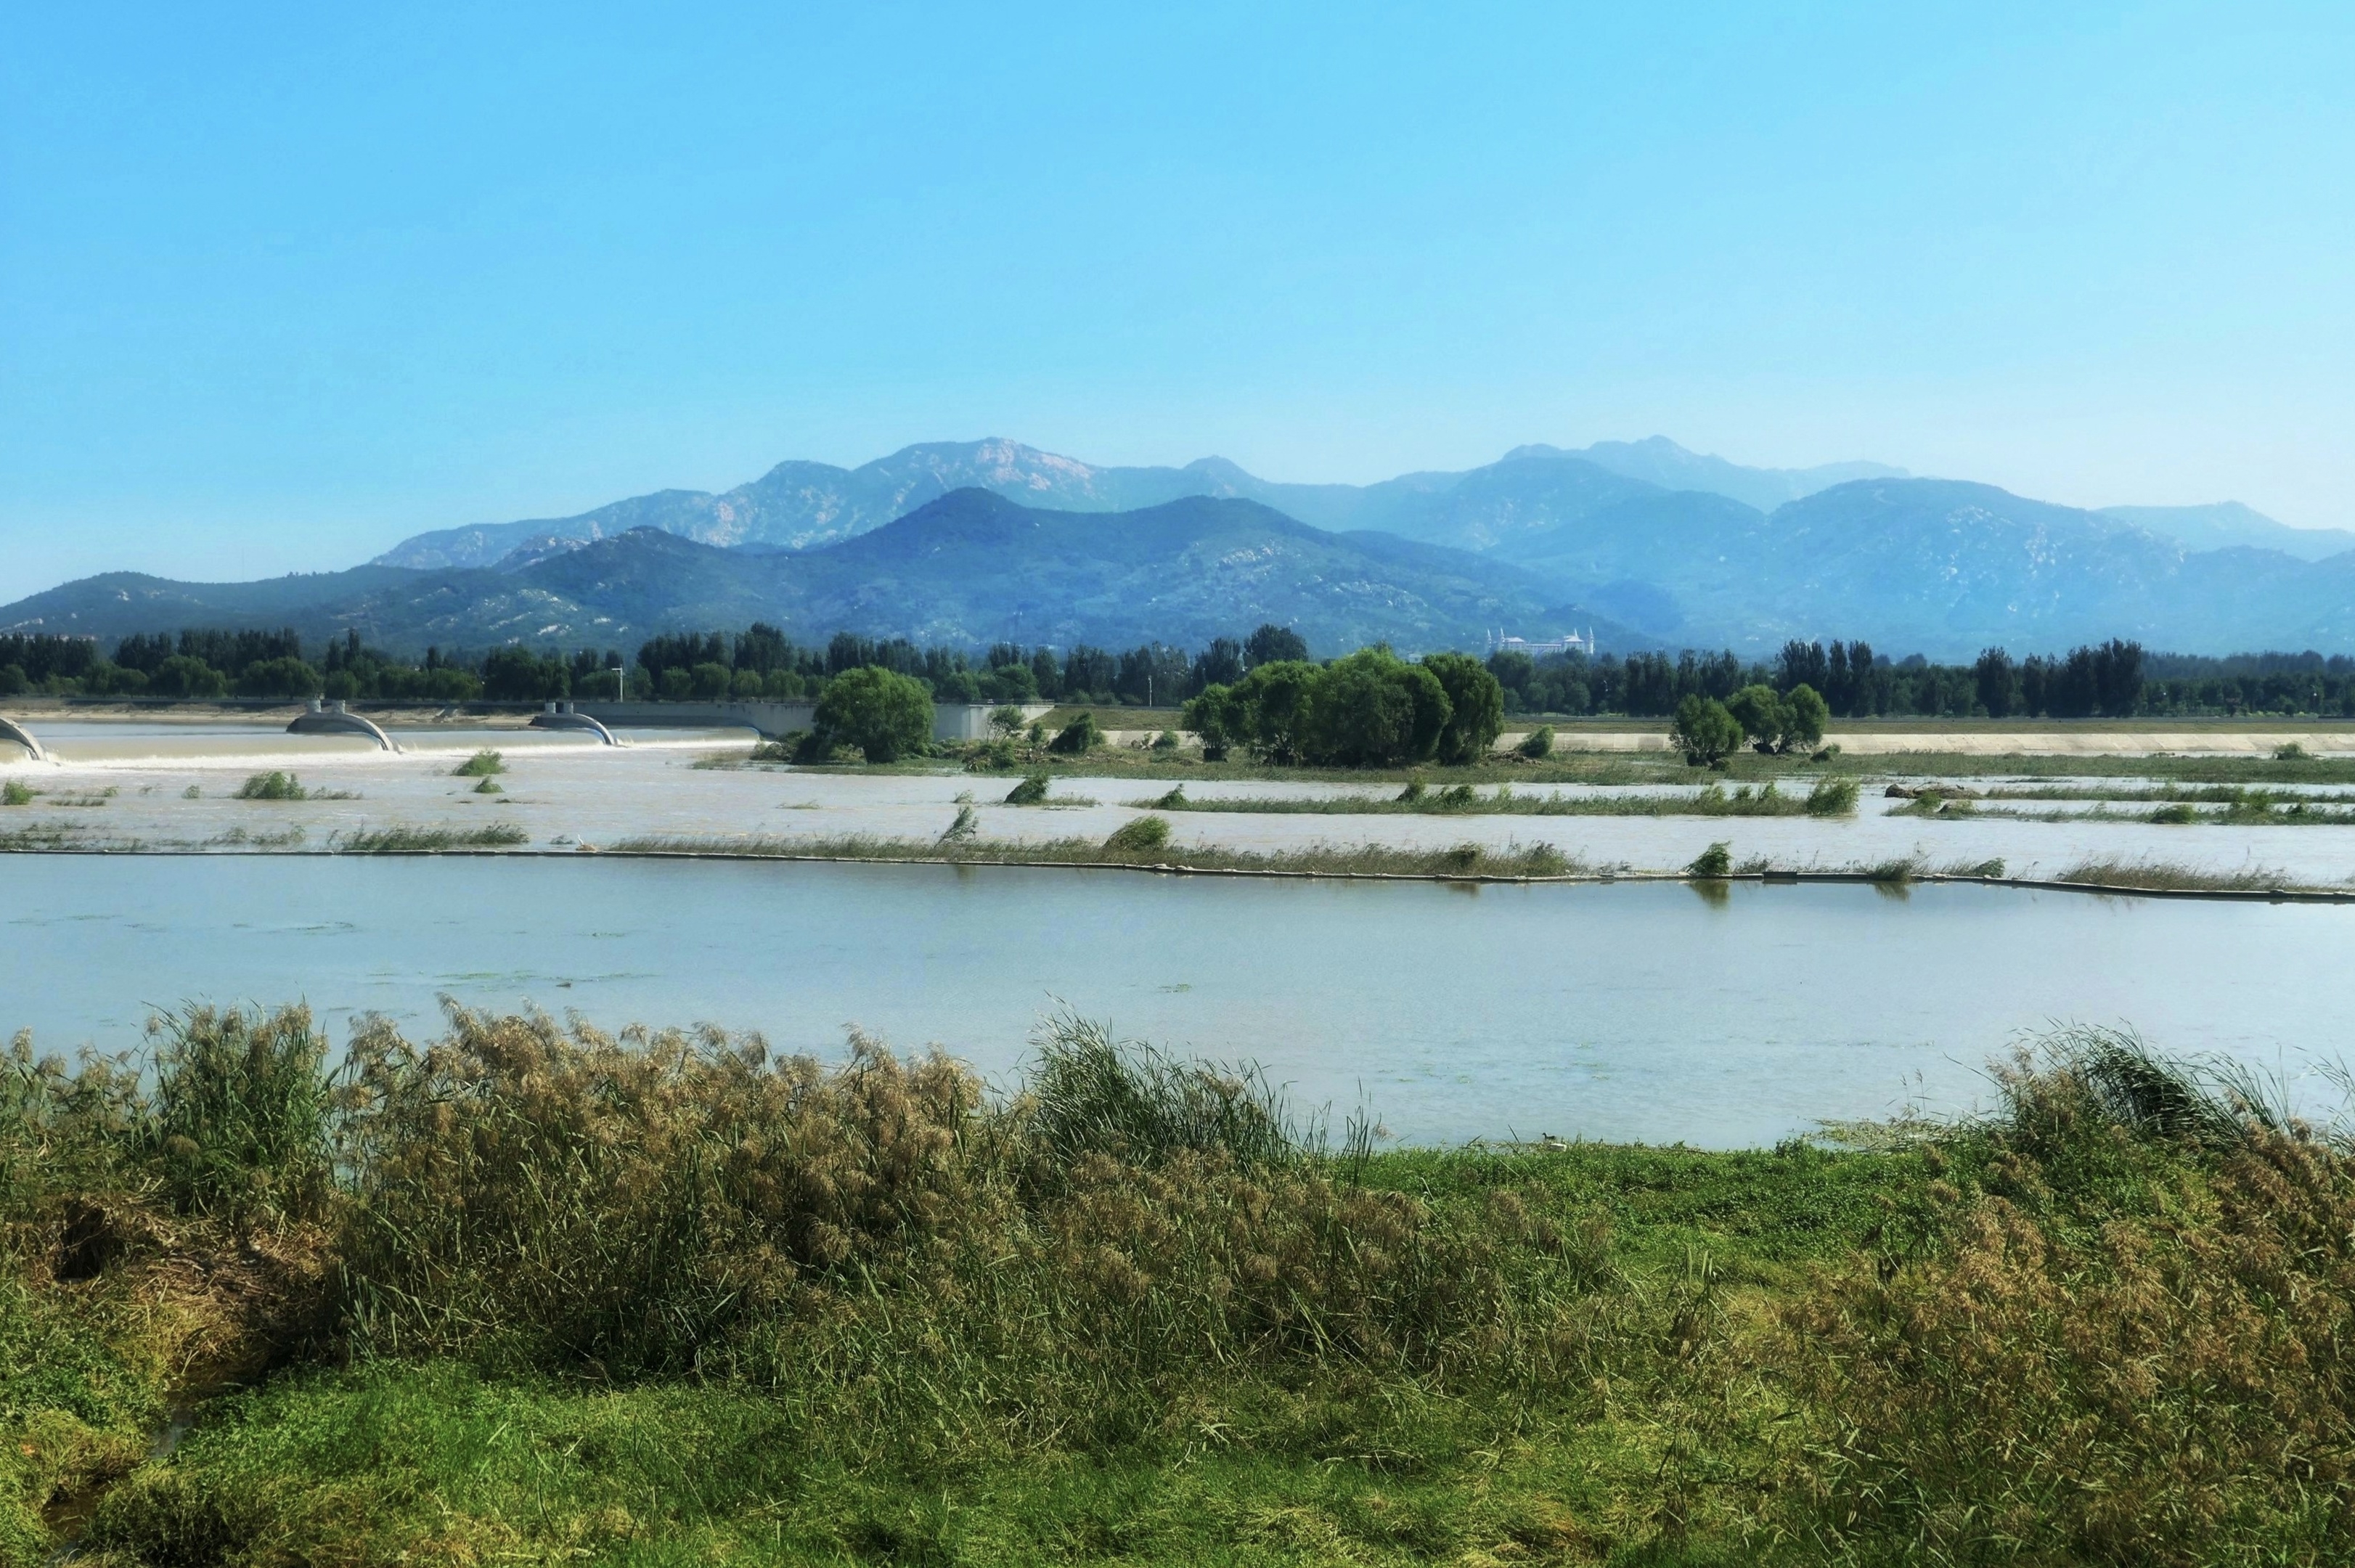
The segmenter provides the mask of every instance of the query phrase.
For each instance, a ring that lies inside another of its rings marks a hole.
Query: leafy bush
[[[503,788],[495,779],[485,777],[479,780],[471,793],[482,795],[490,795],[503,794]]]
[[[478,751],[465,762],[453,770],[453,776],[465,777],[487,777],[505,773],[506,769],[500,752],[486,749]]]
[[[1551,726],[1541,726],[1523,738],[1518,749],[1522,756],[1534,760],[1541,760],[1550,755],[1555,746],[1555,732]]]
[[[0,783],[0,805],[27,805],[34,799],[34,792],[20,780],[11,778]]]
[[[1050,751],[1061,755],[1082,755],[1103,743],[1103,733],[1091,711],[1082,711],[1062,728],[1050,744]]]
[[[846,671],[830,681],[815,711],[815,736],[830,748],[837,743],[858,747],[870,763],[887,764],[922,751],[931,737],[935,715],[932,697],[921,682],[878,667],[865,667]]]
[[[1732,875],[1732,866],[1729,842],[1717,840],[1710,845],[1687,866],[1687,873],[1691,877],[1708,880],[1721,880]]]
[[[1856,779],[1847,775],[1827,774],[1818,778],[1811,788],[1805,803],[1807,814],[1819,816],[1843,816],[1853,813],[1857,808],[1860,788]]]
[[[1050,784],[1049,776],[1042,772],[1028,775],[1012,788],[1005,798],[1003,804],[1010,805],[1032,805],[1043,804],[1047,799]]]
[[[970,840],[977,837],[978,826],[976,815],[971,804],[960,804],[955,816],[951,824],[941,835],[938,842],[946,845]]]
[[[1125,853],[1148,853],[1163,849],[1170,840],[1170,827],[1166,819],[1156,816],[1146,815],[1135,817],[1114,831],[1104,841],[1105,850]]]

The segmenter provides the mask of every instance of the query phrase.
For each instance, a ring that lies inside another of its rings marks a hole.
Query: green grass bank
[[[0,1151],[8,1270],[0,1296],[0,1562],[121,1564],[548,1563],[2346,1563],[2355,1546],[2355,1171],[2342,1138],[2288,1120],[2254,1080],[2165,1061],[2115,1033],[2061,1035],[2001,1070],[2001,1110],[1972,1125],[1847,1128],[1843,1142],[1734,1153],[1572,1144],[1383,1151],[1364,1121],[1302,1118],[1252,1072],[1172,1059],[1069,1018],[1045,1027],[1021,1087],[991,1093],[957,1063],[858,1040],[841,1063],[773,1057],[754,1039],[456,1013],[430,1043],[365,1026],[339,1068],[307,1014],[188,1011],[163,1024],[145,1060],[46,1062],[21,1039],[8,1059]]]

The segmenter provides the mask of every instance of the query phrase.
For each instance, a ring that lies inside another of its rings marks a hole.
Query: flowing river
[[[1039,1016],[1063,1005],[1177,1051],[1260,1062],[1305,1107],[1368,1105],[1394,1136],[1412,1143],[1550,1135],[1733,1147],[1766,1144],[1826,1120],[1964,1111],[1988,1097],[1985,1068],[2018,1034],[2059,1020],[2131,1024],[2163,1050],[2231,1054],[2283,1078],[2304,1103],[2333,1101],[2317,1070],[2339,1051],[2340,971],[2355,943],[2355,908],[2116,899],[1941,884],[1893,895],[1859,885],[1735,886],[1713,899],[1678,884],[1474,886],[1199,879],[985,867],[648,861],[600,857],[419,859],[327,857],[89,857],[22,854],[0,864],[0,1036],[29,1028],[40,1050],[133,1047],[151,1011],[189,1002],[308,1002],[337,1029],[360,1011],[386,1014],[415,1036],[438,1029],[440,995],[476,1007],[575,1011],[600,1026],[703,1022],[761,1031],[778,1048],[838,1053],[852,1022],[903,1050],[935,1043],[1010,1083]]]

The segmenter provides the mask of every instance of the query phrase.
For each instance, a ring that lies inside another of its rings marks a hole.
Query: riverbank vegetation
[[[972,835],[927,840],[864,835],[794,837],[765,836],[649,836],[621,839],[604,848],[612,852],[751,858],[1066,866],[1094,865],[1332,876],[1364,875],[1471,880],[1564,876],[1591,869],[1553,847],[1466,843],[1436,848],[1316,844],[1291,850],[1256,851],[1172,842],[1165,818],[1147,816],[1133,819],[1102,841],[1075,837],[1041,841],[1001,840]]]
[[[1983,1121],[1854,1129],[1849,1142],[1727,1154],[1556,1142],[1388,1152],[1367,1117],[1304,1117],[1253,1072],[1165,1057],[1070,1017],[1045,1025],[1023,1083],[996,1093],[945,1057],[903,1058],[862,1037],[837,1063],[772,1056],[755,1039],[455,1013],[436,1042],[364,1025],[341,1068],[309,1015],[188,1011],[165,1023],[145,1060],[44,1061],[20,1038],[0,1079],[0,1555],[31,1564],[69,1541],[97,1564],[485,1562],[1767,1563],[2341,1563],[2354,1537],[2355,1170],[2341,1136],[2292,1122],[2260,1082],[2161,1059],[2126,1034],[2065,1032],[2006,1063]]]
[[[1854,779],[1821,775],[1806,795],[1784,793],[1773,779],[1759,787],[1712,784],[1690,792],[1562,795],[1517,793],[1508,782],[1484,795],[1466,783],[1433,787],[1413,779],[1395,797],[1363,795],[1325,796],[1189,797],[1181,785],[1160,795],[1127,803],[1134,806],[1177,812],[1266,815],[1615,816],[1844,816],[1856,811],[1859,790]]]

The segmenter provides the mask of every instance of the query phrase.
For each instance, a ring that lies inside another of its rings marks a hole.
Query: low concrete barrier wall
[[[750,728],[768,740],[815,728],[814,702],[727,701],[721,703],[574,701],[570,709],[595,719],[610,728]],[[1051,704],[935,704],[933,739],[944,741],[975,741],[990,737],[989,715],[1003,706],[1015,706],[1028,724],[1051,711]]]

